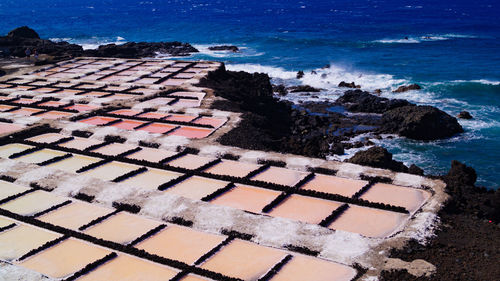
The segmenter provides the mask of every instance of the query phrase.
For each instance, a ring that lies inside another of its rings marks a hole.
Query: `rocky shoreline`
[[[404,100],[392,100],[379,97],[358,89],[348,90],[335,103],[303,103],[298,106],[288,102],[277,100],[274,92],[298,91],[315,92],[314,88],[304,86],[291,89],[271,86],[269,75],[265,74],[227,71],[223,66],[200,82],[200,86],[212,88],[218,97],[212,108],[243,113],[240,125],[218,139],[221,144],[251,149],[291,153],[312,157],[323,158],[331,154],[343,154],[345,149],[373,145],[370,141],[351,142],[353,137],[368,132],[379,138],[383,134],[393,134],[423,141],[450,137],[464,131],[455,118],[434,107],[416,105]],[[380,280],[497,280],[500,275],[500,270],[497,264],[500,256],[500,218],[500,191],[492,191],[475,185],[476,177],[474,169],[454,161],[449,173],[439,177],[446,182],[450,199],[440,213],[441,223],[435,237],[424,246],[414,241],[401,250],[394,250],[390,256],[408,261],[423,259],[437,266],[437,272],[429,278],[415,277],[404,271],[383,272]],[[134,58],[153,57],[158,52],[177,56],[188,55],[198,51],[189,44],[177,42],[111,44],[102,46],[95,50],[84,50],[77,45],[40,39],[36,32],[23,26],[0,38],[0,58],[24,57],[26,48],[36,48],[39,53],[46,56],[37,63],[50,63],[76,56],[92,56]],[[400,162],[394,161],[391,154],[383,148],[374,147],[352,157],[349,162],[408,173],[423,174],[422,170],[414,165],[407,167]],[[345,112],[331,111],[333,107],[342,108]],[[345,83],[350,88],[358,88],[355,83]],[[410,84],[409,88],[417,89]]]

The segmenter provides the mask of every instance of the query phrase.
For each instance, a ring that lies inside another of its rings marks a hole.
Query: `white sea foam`
[[[85,50],[93,49],[97,49],[100,45],[111,44],[118,44],[116,45],[127,43],[126,39],[120,36],[114,37],[98,37],[94,36],[90,38],[81,38],[77,39],[73,38],[50,38],[51,41],[58,42],[63,42],[63,41],[79,45]]]
[[[473,35],[453,34],[429,34],[421,36],[410,36],[406,38],[385,38],[377,40],[372,41],[373,43],[394,44],[392,43],[403,44],[415,44],[424,42],[429,41],[440,41],[458,39],[470,39],[478,37]]]
[[[209,50],[209,47],[216,46],[213,44],[193,44],[193,46],[200,52],[193,54],[193,58],[201,55],[205,55],[216,58],[220,58],[241,57],[252,57],[261,56],[265,54],[264,52],[259,52],[255,49],[244,46],[238,46],[239,50],[238,52],[226,51],[219,51]],[[216,44],[219,45],[228,45],[230,46],[235,44],[228,43]]]

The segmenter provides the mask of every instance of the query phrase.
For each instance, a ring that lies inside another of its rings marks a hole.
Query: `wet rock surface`
[[[240,49],[236,46],[232,45],[219,45],[217,46],[212,46],[208,47],[209,50],[216,51],[225,51],[238,52],[239,50]]]
[[[412,84],[410,85],[404,85],[399,87],[395,90],[392,92],[396,93],[400,93],[405,92],[412,90],[418,90],[422,89],[420,85],[416,84]]]
[[[357,152],[354,156],[347,160],[347,162],[367,166],[378,168],[389,169],[394,171],[403,172],[409,172],[409,168],[404,165],[403,163],[392,159],[393,155],[384,148],[378,146],[374,146],[365,151],[361,151]],[[412,171],[417,173],[421,171],[421,169],[414,165]]]
[[[463,119],[473,119],[473,116],[467,111],[461,111],[457,116],[458,118]]]
[[[341,81],[338,85],[338,87],[353,88],[361,88],[361,86],[360,85],[356,85],[355,82],[348,83],[344,81]]]
[[[157,55],[158,53],[176,56],[186,56],[199,51],[187,43],[175,42],[131,42],[119,45],[113,44],[101,45],[95,50],[85,50],[85,56],[105,57],[128,58],[134,58],[153,57]]]
[[[348,110],[352,112],[377,113],[383,113],[391,109],[404,106],[411,105],[411,103],[405,100],[399,99],[389,99],[375,96],[364,91],[358,90],[349,90],[344,93],[344,95],[335,100],[335,104],[343,106]]]

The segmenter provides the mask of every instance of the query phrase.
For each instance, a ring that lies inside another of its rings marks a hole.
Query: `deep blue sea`
[[[424,143],[402,139],[384,140],[379,143],[394,153],[396,158],[408,164],[414,163],[435,174],[447,171],[453,158],[462,161],[478,170],[480,184],[498,189],[500,170],[500,2],[491,0],[479,1],[468,0],[442,1],[377,1],[373,0],[309,1],[279,0],[257,1],[223,0],[103,0],[99,1],[87,0],[0,0],[0,33],[5,34],[16,26],[27,25],[38,31],[41,37],[74,42],[90,48],[102,43],[136,41],[180,41],[192,43],[203,52],[192,59],[215,59],[223,61],[232,69],[267,72],[277,81],[292,84],[305,83],[326,88],[321,97],[335,99],[342,92],[335,86],[341,81],[354,81],[366,90],[383,89],[383,96],[408,99],[416,103],[434,105],[453,115],[467,109],[476,119],[460,122],[467,132],[448,140]],[[241,53],[209,52],[206,46],[225,43],[243,47]],[[390,89],[411,82],[419,83],[424,87],[424,91],[393,94]],[[308,73],[301,82],[293,78],[299,69]],[[320,75],[308,74],[315,69]]]

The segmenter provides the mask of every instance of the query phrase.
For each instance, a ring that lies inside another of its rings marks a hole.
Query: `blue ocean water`
[[[4,34],[19,25],[27,25],[37,30],[42,37],[71,41],[90,48],[102,43],[134,41],[182,41],[192,43],[201,50],[193,59],[216,59],[226,62],[231,69],[268,72],[276,81],[293,84],[304,83],[325,88],[322,96],[333,100],[342,92],[335,86],[342,80],[355,82],[367,90],[382,89],[384,97],[405,98],[417,103],[434,105],[454,115],[463,110],[469,110],[476,119],[469,121],[460,121],[467,132],[448,140],[424,143],[402,139],[384,140],[380,143],[394,153],[396,158],[408,164],[415,163],[431,173],[443,173],[448,169],[452,158],[462,161],[478,170],[480,184],[498,189],[500,170],[500,32],[500,2],[491,0],[469,1],[386,1],[368,0],[310,1],[280,0],[258,1],[223,0],[93,0],[0,0],[0,33]],[[224,43],[243,47],[242,52],[237,54],[207,51],[207,45]],[[392,88],[415,81],[424,87],[423,91],[400,94],[391,93]],[[308,73],[301,82],[293,78],[299,69]],[[310,75],[312,69],[323,75]]]

